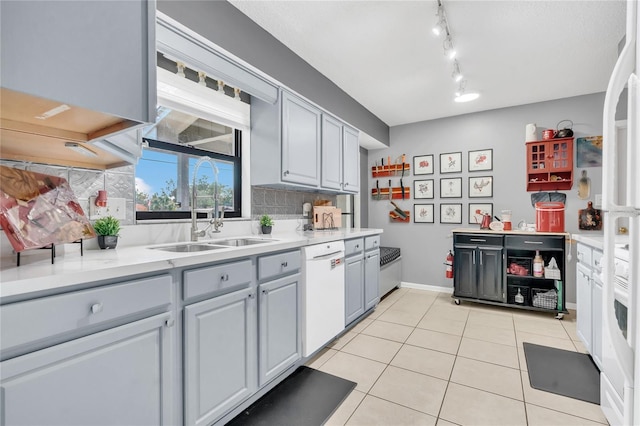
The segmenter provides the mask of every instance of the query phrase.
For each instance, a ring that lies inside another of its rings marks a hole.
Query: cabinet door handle
[[[472,261],[475,266],[476,260],[475,262],[476,253],[474,252],[472,256]]]
[[[289,174],[289,170],[285,170],[287,171],[284,171],[283,175],[286,176]]]
[[[167,327],[171,327],[173,326],[175,322],[173,318],[169,319],[165,321],[165,326]]]
[[[103,304],[101,303],[96,303],[91,306],[91,313],[93,314],[97,314],[103,311]]]
[[[225,273],[226,274],[221,275],[221,276],[220,280],[223,281],[228,281],[229,279],[229,275]]]
[[[248,296],[249,299],[253,299],[255,298],[255,294],[253,293],[249,293]]]
[[[472,238],[471,237],[470,241],[477,242],[486,242],[486,239]]]
[[[269,290],[267,289],[263,289],[262,292],[265,296],[266,295],[269,293]]]
[[[281,265],[284,269],[285,268],[289,265],[288,264],[285,260],[285,262],[282,262]]]
[[[479,264],[482,265],[483,263],[483,254],[481,251],[479,254]]]
[[[533,244],[540,245],[544,243],[540,241],[529,241],[525,240],[524,243],[527,244]]]

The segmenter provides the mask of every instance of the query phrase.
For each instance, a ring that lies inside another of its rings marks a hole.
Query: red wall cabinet
[[[526,160],[527,164],[527,191],[552,190],[567,190],[571,189],[573,182],[573,144],[574,138],[560,138],[540,141],[526,142],[527,154]]]

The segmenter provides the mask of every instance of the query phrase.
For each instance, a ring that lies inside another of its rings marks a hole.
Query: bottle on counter
[[[536,250],[536,254],[533,261],[533,276],[536,277],[543,277],[544,275],[544,262],[538,250]]]

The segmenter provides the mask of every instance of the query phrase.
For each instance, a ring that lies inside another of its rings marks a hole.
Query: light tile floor
[[[402,288],[394,291],[381,302],[373,313],[327,347],[306,365],[357,382],[356,388],[328,421],[326,425],[436,425],[440,426],[461,425],[522,425],[539,426],[608,424],[599,406],[530,388],[522,342],[529,342],[573,351],[586,352],[576,334],[575,311],[560,321],[550,314],[496,307],[468,302],[458,306],[453,303],[450,294]]]

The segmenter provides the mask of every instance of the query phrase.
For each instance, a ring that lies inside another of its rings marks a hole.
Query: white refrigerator
[[[640,149],[638,128],[640,124],[639,85],[637,74],[640,70],[640,47],[637,42],[637,30],[639,21],[637,0],[627,0],[626,40],[611,77],[605,98],[603,122],[603,192],[602,207],[604,211],[604,240],[602,280],[603,284],[603,350],[603,363],[601,375],[601,407],[611,425],[640,425],[640,356],[639,350],[640,326],[637,312],[640,305],[640,293],[638,286],[640,255]],[[628,94],[627,129],[626,141],[615,140],[620,133],[616,127],[615,114],[619,98],[626,86]],[[628,222],[629,235],[626,249],[616,244],[616,228],[619,221]],[[626,185],[626,194],[619,194],[618,187]],[[621,148],[626,151],[626,158],[617,152]]]

